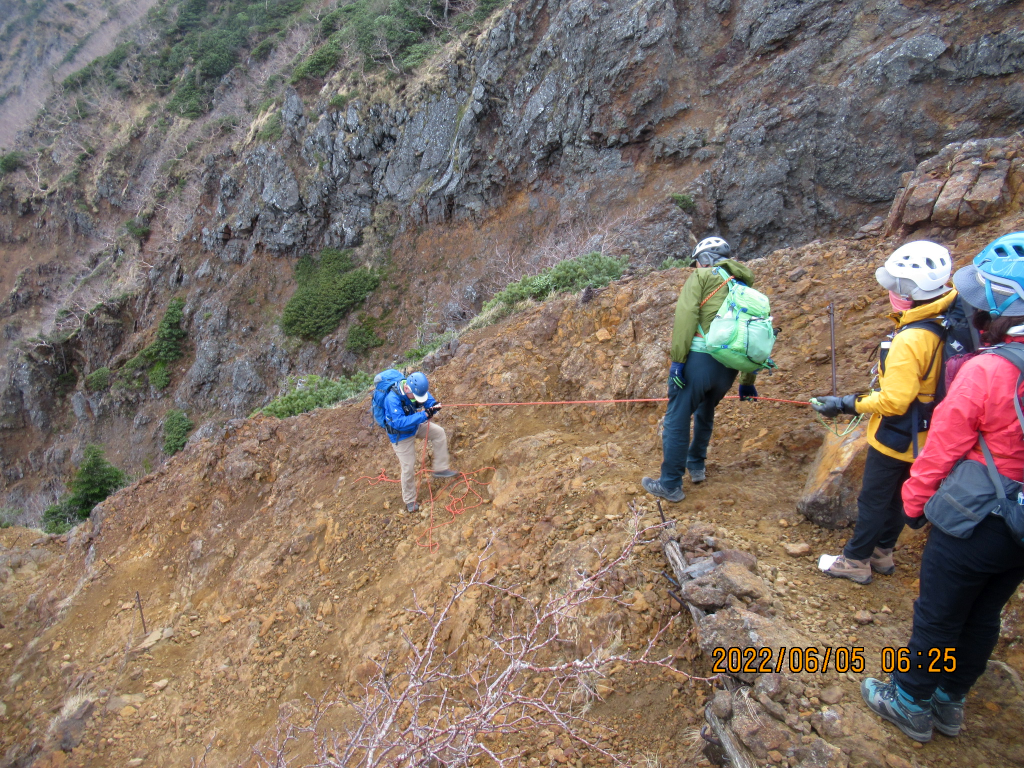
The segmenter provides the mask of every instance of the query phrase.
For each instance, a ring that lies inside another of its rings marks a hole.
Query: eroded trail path
[[[406,514],[395,486],[371,480],[398,470],[391,449],[372,428],[367,400],[282,421],[265,418],[229,422],[219,437],[200,442],[104,503],[89,523],[56,540],[17,528],[0,531],[5,580],[0,596],[0,731],[7,765],[190,765],[261,765],[250,750],[272,741],[279,718],[334,689],[354,695],[420,626],[407,608],[441,601],[459,576],[480,567],[481,580],[540,601],[571,587],[573,574],[592,571],[627,542],[631,504],[647,524],[659,523],[656,507],[638,483],[660,465],[659,404],[460,408],[441,412],[456,467],[472,475],[473,490],[453,519],[443,483],[432,487],[440,502],[419,517]],[[720,408],[705,483],[687,490],[685,502],[665,506],[693,559],[716,556],[723,561],[700,585],[721,595],[712,626],[697,634],[690,616],[670,595],[660,543],[650,538],[605,583],[618,599],[587,615],[567,655],[605,647],[639,650],[662,630],[656,646],[682,671],[707,677],[713,661],[708,638],[727,645],[774,631],[789,647],[862,648],[867,674],[880,674],[883,648],[902,646],[908,637],[923,535],[909,532],[900,544],[897,573],[866,586],[824,578],[814,566],[820,552],[837,553],[848,534],[801,522],[795,506],[824,430],[797,404],[725,401]],[[463,337],[451,360],[431,374],[432,388],[445,403],[661,397],[671,314],[686,271],[676,270],[615,283],[584,305],[570,296]],[[855,674],[827,672],[762,678],[753,689],[715,700],[715,707],[764,766],[1012,766],[1024,764],[1022,700],[1010,676],[996,669],[969,697],[964,735],[918,747],[865,710]],[[841,390],[867,386],[865,356],[887,325],[869,267],[885,247],[845,243],[814,244],[753,265],[768,286],[783,330],[778,372],[758,383],[762,395],[798,400],[830,390],[825,305],[837,305]],[[635,765],[704,765],[708,759],[692,747],[714,688],[663,669],[616,664],[598,685],[583,735],[599,748],[623,753]],[[483,589],[460,603],[441,642],[461,660],[483,654],[504,607]],[[594,765],[608,759],[550,728],[511,740],[525,765]],[[1021,599],[1012,599],[996,658],[1020,670]]]

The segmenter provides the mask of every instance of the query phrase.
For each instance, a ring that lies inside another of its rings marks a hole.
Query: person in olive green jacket
[[[722,272],[752,288],[755,277],[749,268],[731,258],[731,248],[725,240],[717,237],[703,239],[696,247],[692,256],[698,267],[685,282],[677,303],[671,345],[671,362],[668,390],[669,401],[663,425],[663,459],[660,479],[642,478],[642,485],[651,494],[675,503],[686,497],[681,487],[684,473],[688,468],[693,484],[703,482],[706,476],[705,465],[708,447],[712,434],[715,408],[732,386],[739,371],[727,367],[707,353],[704,336],[728,294]],[[738,393],[741,400],[756,399],[755,373],[743,373]],[[692,439],[690,429],[691,418],[694,424]]]

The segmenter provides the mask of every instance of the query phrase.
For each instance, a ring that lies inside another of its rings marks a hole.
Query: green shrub
[[[295,292],[283,311],[280,327],[286,335],[295,336],[310,341],[318,341],[336,329],[344,316],[352,309],[361,304],[379,286],[380,276],[373,270],[365,267],[353,268],[349,251],[340,251],[326,248],[316,260],[308,256],[301,257],[295,267],[295,276],[298,284]]]
[[[24,163],[24,154],[17,151],[13,151],[0,156],[0,176],[16,171],[22,167]]]
[[[257,140],[264,142],[271,142],[280,139],[283,134],[284,126],[280,112],[276,112],[266,119],[266,121],[257,134]]]
[[[109,387],[111,380],[111,370],[107,367],[102,367],[97,369],[85,377],[85,384],[87,389],[93,392],[105,391]]]
[[[11,506],[6,505],[4,506],[0,506],[0,529],[3,529],[11,527],[16,524],[18,519],[22,513],[21,509]]]
[[[49,533],[63,533],[89,517],[93,509],[115,491],[124,486],[128,479],[125,473],[105,460],[102,447],[95,445],[90,445],[85,448],[83,460],[69,486],[70,494],[46,510],[43,515],[43,530]]]
[[[295,69],[292,78],[293,84],[307,78],[323,78],[336,67],[341,55],[341,51],[337,43],[330,40],[317,48],[302,62]]]
[[[386,341],[376,334],[377,319],[365,316],[360,317],[359,322],[350,328],[346,342],[346,349],[358,354],[362,354],[373,348],[382,346]]]
[[[552,294],[578,291],[586,287],[602,287],[621,277],[629,256],[611,257],[594,252],[571,259],[565,260],[533,276],[527,276],[505,288],[484,305],[484,310],[499,303],[510,307],[528,299],[542,301]]]
[[[257,61],[265,61],[272,53],[277,45],[272,38],[267,38],[254,47],[251,52],[251,57]]]
[[[59,397],[63,397],[72,392],[77,384],[78,378],[77,372],[74,368],[60,373],[55,377],[54,386],[55,394]]]
[[[255,411],[252,415],[263,414],[280,418],[285,418],[332,405],[343,400],[360,394],[372,385],[372,376],[362,372],[358,372],[349,377],[341,377],[337,382],[314,375],[295,378],[291,377],[286,381],[284,393],[262,408]]]
[[[458,333],[454,331],[450,331],[446,333],[433,336],[424,341],[418,346],[409,350],[404,353],[404,358],[411,362],[417,362],[436,350],[445,343],[450,340],[457,337]]]
[[[165,389],[170,383],[170,374],[167,367],[167,363],[163,361],[159,361],[154,364],[148,373],[148,377],[150,385],[159,390]]]
[[[695,202],[692,196],[684,193],[674,193],[669,196],[672,202],[685,212],[692,212],[696,206]]]
[[[208,102],[205,92],[196,85],[194,80],[190,78],[182,82],[177,88],[172,98],[168,103],[168,109],[173,113],[189,119],[197,119],[207,112]]]
[[[417,68],[440,48],[440,44],[433,41],[418,43],[409,46],[401,60],[401,68],[408,70],[412,70]]]
[[[339,111],[345,108],[353,96],[350,94],[336,94],[330,98],[328,102],[328,107]]]
[[[151,230],[146,220],[142,218],[136,217],[127,221],[124,226],[128,234],[141,242],[146,240],[150,234]]]
[[[659,267],[660,270],[664,270],[688,267],[692,265],[692,259],[686,258],[681,259],[673,257],[668,257],[663,261]]]
[[[173,455],[182,449],[187,442],[188,436],[194,427],[194,423],[183,411],[175,409],[168,411],[163,423],[164,439],[163,452],[169,455]]]
[[[183,310],[185,303],[184,298],[175,298],[169,303],[168,308],[158,326],[156,340],[145,349],[142,354],[149,362],[162,362],[167,363],[178,359],[183,355],[182,342],[188,334],[179,326],[183,318]]]
[[[65,533],[82,521],[77,510],[71,507],[67,499],[65,498],[45,510],[42,516],[41,525],[44,532],[57,535]]]

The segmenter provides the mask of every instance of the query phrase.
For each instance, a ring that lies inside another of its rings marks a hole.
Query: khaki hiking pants
[[[433,471],[443,471],[449,468],[449,455],[447,445],[447,436],[442,427],[429,422],[425,422],[418,427],[417,433],[392,445],[401,465],[401,481],[403,501],[408,505],[416,502],[416,466],[418,458],[415,443],[415,438],[427,438],[430,442],[433,454]]]

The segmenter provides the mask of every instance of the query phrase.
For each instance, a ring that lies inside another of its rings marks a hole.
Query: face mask
[[[897,293],[890,291],[889,296],[891,305],[894,311],[899,312],[905,311],[911,309],[913,305],[913,299],[905,299]]]

